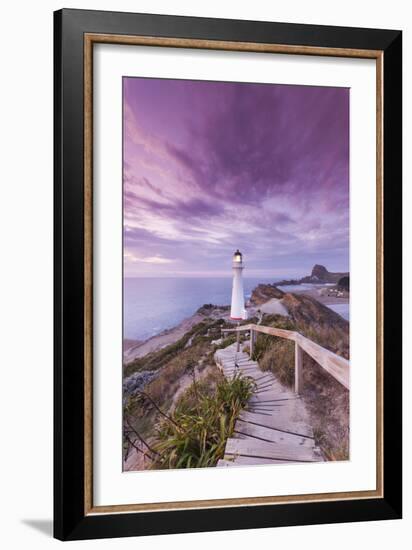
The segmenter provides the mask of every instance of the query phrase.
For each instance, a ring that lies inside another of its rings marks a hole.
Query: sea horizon
[[[131,276],[124,276],[123,278],[124,280],[129,279],[228,279],[232,280],[233,275],[158,275],[154,276],[148,275],[133,275]],[[244,275],[243,279],[254,279],[270,280],[274,283],[285,280],[297,280],[303,277],[305,275],[286,275],[288,276],[281,275],[277,277],[267,276],[248,276]]]
[[[137,340],[145,340],[177,325],[186,318],[190,317],[201,307],[205,304],[209,304],[224,306],[230,305],[231,299],[232,277],[125,277],[123,289],[123,317],[124,321],[123,334],[124,339]],[[254,288],[261,283],[272,283],[277,279],[257,277],[244,277],[244,284],[245,300],[249,298]]]
[[[229,306],[231,301],[232,277],[124,277],[123,306],[123,339],[143,341],[177,325],[192,315],[205,304],[211,304],[219,306]],[[249,299],[254,288],[259,284],[273,284],[277,278],[244,277],[244,284],[245,300]],[[330,307],[345,318],[349,319],[349,304],[347,307]],[[303,289],[305,285],[287,285],[284,290],[290,292]],[[287,276],[283,279],[294,279],[297,277]]]

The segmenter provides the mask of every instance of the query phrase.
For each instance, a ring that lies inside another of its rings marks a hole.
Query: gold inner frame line
[[[85,451],[84,464],[84,515],[114,513],[147,512],[261,505],[310,502],[383,498],[383,312],[383,153],[383,90],[384,60],[383,51],[342,48],[330,48],[307,46],[189,39],[107,34],[85,33],[84,38],[84,270],[84,447]],[[376,349],[377,353],[376,374],[376,490],[296,495],[260,497],[247,497],[205,500],[137,504],[94,506],[93,501],[93,45],[96,43],[232,51],[339,57],[376,59],[376,278],[377,290],[376,297],[377,319]]]

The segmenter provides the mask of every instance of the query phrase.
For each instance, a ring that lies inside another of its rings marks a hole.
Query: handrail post
[[[299,344],[297,340],[295,340],[295,393],[300,394],[303,389],[303,351]]]
[[[349,380],[350,368],[350,364],[349,360],[323,347],[299,333],[295,331],[260,325],[250,324],[235,328],[229,329],[222,329],[222,334],[237,332],[237,338],[236,339],[238,350],[240,350],[240,331],[247,331],[251,333],[251,339],[250,352],[252,356],[257,348],[257,341],[259,333],[283,338],[295,342],[295,386],[297,394],[302,392],[302,385],[303,351],[348,390],[350,389]]]

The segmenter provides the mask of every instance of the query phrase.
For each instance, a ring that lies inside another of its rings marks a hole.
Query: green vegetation
[[[165,468],[179,468],[213,466],[223,455],[227,438],[231,436],[236,418],[253,390],[247,378],[225,379],[214,363],[213,356],[217,349],[226,347],[236,341],[236,335],[230,332],[218,344],[210,345],[213,340],[221,339],[221,328],[234,328],[223,319],[217,319],[212,305],[203,305],[202,314],[210,316],[194,326],[179,340],[164,348],[137,359],[124,367],[124,376],[147,370],[157,371],[157,376],[145,386],[140,396],[132,397],[125,406],[124,446],[126,458],[136,442],[148,456],[144,467]],[[329,460],[343,460],[348,458],[349,432],[349,392],[304,353],[303,384],[303,397],[310,413],[317,443]],[[296,331],[343,357],[349,358],[349,324],[332,311],[309,297],[286,293],[283,300],[291,316],[264,315],[262,325]],[[294,378],[294,342],[258,333],[253,355],[263,370],[272,371],[281,383],[293,388]],[[256,317],[239,324],[257,323]]]
[[[262,370],[275,373],[280,382],[290,387],[294,385],[294,343],[285,339],[263,334],[258,334],[253,351],[253,360],[259,361],[259,365]],[[296,330],[296,326],[290,319],[277,315],[265,316],[264,321],[265,326],[271,326],[287,330]]]
[[[158,370],[158,376],[146,385],[144,391],[151,399],[129,398],[124,405],[124,418],[127,424],[124,429],[124,456],[128,455],[132,445],[129,439],[142,438],[149,442],[154,440],[157,425],[160,415],[153,402],[167,415],[174,409],[180,393],[184,387],[191,383],[190,374],[195,369],[202,379],[206,376],[209,385],[215,388],[216,376],[221,376],[218,369],[214,363],[213,356],[217,346],[211,345],[211,341],[219,339],[221,335],[221,328],[225,326],[225,320],[219,319],[207,318],[194,326],[180,340],[166,347],[136,360],[129,364],[124,366],[124,375],[128,376],[137,371]],[[225,340],[225,346],[230,343]]]
[[[226,441],[233,433],[235,422],[241,411],[245,406],[254,389],[254,385],[250,378],[237,375],[229,381],[223,377],[217,383],[214,391],[211,391],[209,385],[194,382],[181,398],[175,410],[170,417],[162,419],[158,428],[154,450],[158,453],[157,458],[152,467],[156,469],[162,468],[190,468],[215,466],[218,460],[223,457]]]
[[[277,315],[265,315],[263,325],[287,330],[296,331],[324,347],[344,357],[349,358],[348,331],[339,326],[331,325],[323,320],[314,326],[310,323],[303,320],[296,321],[292,319]],[[263,334],[258,334],[253,352],[253,359],[259,362],[260,367],[264,370],[269,370],[273,372],[283,384],[292,387],[294,383],[294,343],[285,339]]]
[[[264,371],[270,371],[276,374],[279,381],[286,386],[293,387],[295,371],[294,366],[294,342],[289,341],[281,338],[263,335],[258,338],[256,348],[254,351],[254,356],[259,362],[260,368]]]
[[[156,370],[168,364],[171,360],[179,355],[186,348],[203,342],[211,343],[209,342],[220,337],[220,329],[226,323],[221,319],[216,320],[210,319],[205,320],[195,325],[181,338],[175,342],[157,351],[148,354],[141,358],[138,358],[124,366],[124,376],[128,376],[137,371],[145,370],[147,371]]]
[[[237,341],[237,335],[233,333],[228,333],[230,334],[223,339],[222,339],[221,343],[216,345],[214,350],[223,349],[231,345]],[[242,343],[246,340],[244,333],[241,333],[239,338],[239,342]]]

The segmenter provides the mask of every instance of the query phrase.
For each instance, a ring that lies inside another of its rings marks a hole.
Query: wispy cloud
[[[128,262],[137,263],[162,264],[167,264],[174,263],[172,259],[162,257],[159,255],[147,257],[139,257],[135,254],[131,252],[125,251],[124,255],[124,259]]]
[[[230,255],[239,246],[245,253],[251,273],[305,273],[315,261],[325,263],[329,269],[347,269],[349,240],[349,90],[333,88],[246,84],[127,78],[124,87],[124,199],[125,275],[152,274],[156,275],[229,272]]]

